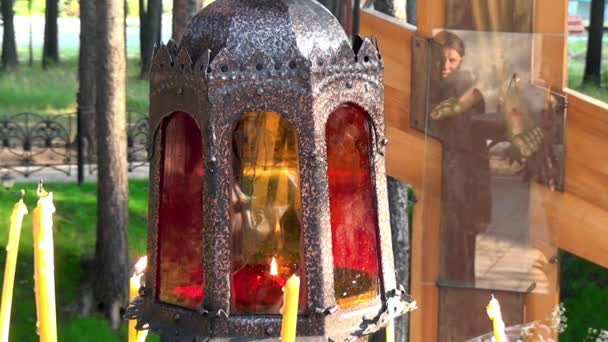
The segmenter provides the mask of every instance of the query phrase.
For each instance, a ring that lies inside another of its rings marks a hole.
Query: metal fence
[[[36,113],[24,112],[0,118],[0,173],[14,172],[27,177],[41,171],[51,169],[70,175],[77,169],[80,163],[87,167],[89,174],[96,170],[96,157],[90,154],[79,157],[78,153],[77,114],[40,115]],[[127,146],[128,166],[130,171],[147,164],[147,157],[146,148],[149,125],[147,115],[133,111],[127,111]]]

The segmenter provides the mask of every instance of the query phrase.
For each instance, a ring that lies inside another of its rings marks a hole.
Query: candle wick
[[[37,189],[37,194],[38,196],[42,196],[43,195],[45,191],[43,187],[43,181],[44,180],[40,179]]]

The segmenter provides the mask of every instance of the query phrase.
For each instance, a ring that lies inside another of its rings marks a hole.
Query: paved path
[[[48,168],[35,173],[27,177],[25,177],[17,172],[11,171],[10,174],[14,179],[16,183],[38,182],[41,178],[45,182],[77,182],[77,169],[76,165],[60,166],[59,168],[61,171]],[[148,164],[137,168],[130,172],[129,173],[129,179],[148,179],[149,171]],[[97,182],[97,172],[91,172],[89,167],[85,165],[85,182]],[[6,170],[2,170],[0,173],[2,175],[6,174]],[[23,167],[18,169],[23,170]]]

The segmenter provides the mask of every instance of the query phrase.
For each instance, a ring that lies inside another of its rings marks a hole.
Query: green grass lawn
[[[35,63],[31,68],[24,62],[17,72],[0,71],[0,117],[26,111],[48,114],[63,113],[75,113],[77,108],[76,97],[78,89],[77,60],[77,52],[62,52],[62,56],[67,56],[64,60],[45,71],[41,70],[40,63]],[[148,109],[149,86],[148,81],[139,79],[140,66],[137,60],[130,59],[128,63],[128,72],[126,89],[127,95],[127,109],[147,113]]]
[[[605,39],[602,51],[602,63],[602,87],[598,87],[593,85],[584,85],[582,81],[585,65],[587,42],[581,39],[580,41],[570,42],[568,49],[569,60],[568,71],[568,87],[603,101],[608,102],[608,43]]]
[[[113,330],[101,315],[82,317],[77,314],[77,296],[80,283],[86,273],[81,268],[81,260],[93,257],[95,245],[96,199],[96,185],[91,183],[84,184],[80,187],[75,184],[54,184],[50,183],[45,185],[46,190],[54,192],[54,202],[56,209],[54,220],[55,269],[58,327],[58,341],[123,341],[127,339],[125,323],[118,332]],[[31,220],[31,214],[36,202],[36,184],[18,184],[10,191],[0,189],[0,246],[5,246],[8,238],[9,217],[13,206],[17,199],[18,189],[26,189],[26,202],[29,212],[25,217],[21,235],[17,264],[10,335],[10,341],[37,341],[35,302],[33,288],[33,254]],[[148,181],[131,181],[129,185],[129,251],[132,258],[146,254]],[[0,268],[3,275],[6,253],[3,247],[0,252]]]

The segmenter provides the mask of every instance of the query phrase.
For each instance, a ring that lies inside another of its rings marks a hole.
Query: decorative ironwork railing
[[[27,177],[42,170],[51,169],[70,175],[74,172],[78,163],[77,134],[77,114],[42,115],[29,112],[25,112],[0,118],[0,172],[15,172]],[[130,171],[147,164],[146,144],[149,125],[147,115],[130,110],[127,114],[127,127],[128,163]],[[96,157],[87,154],[86,158],[80,158],[88,165],[90,173],[96,169]]]

